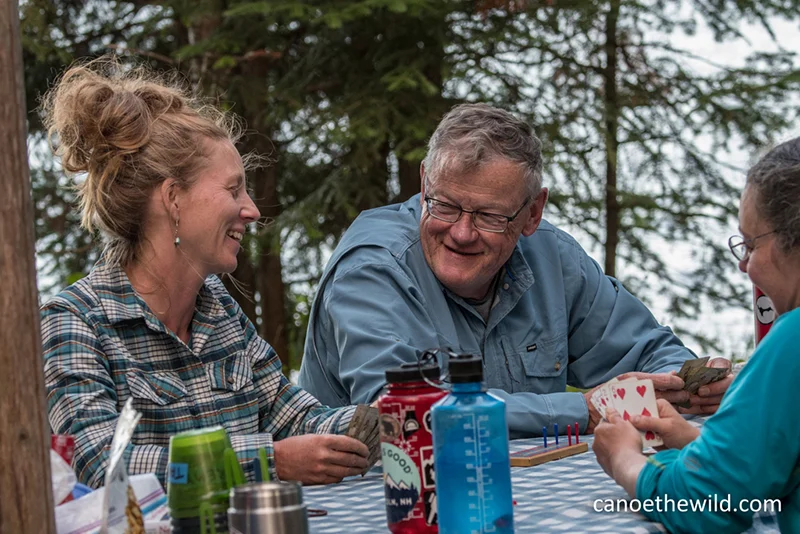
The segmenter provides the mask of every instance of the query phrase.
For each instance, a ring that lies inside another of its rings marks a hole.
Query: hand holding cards
[[[622,381],[615,379],[597,388],[591,397],[591,402],[605,420],[607,411],[610,407],[617,411],[625,421],[636,415],[646,416],[658,418],[659,416],[653,384],[651,380],[647,379],[640,380],[635,378]],[[656,433],[649,432],[641,432],[644,447],[660,446],[664,443]]]
[[[722,380],[730,374],[730,368],[722,368],[706,367],[709,357],[686,360],[677,375],[680,379],[684,380],[685,385],[683,389],[693,395],[697,395],[700,388],[705,385]],[[691,407],[688,403],[678,405],[686,408]]]
[[[356,409],[351,420],[345,435],[357,439],[366,445],[370,452],[368,462],[370,467],[375,464],[380,456],[380,437],[378,423],[378,409],[364,404],[359,404]]]

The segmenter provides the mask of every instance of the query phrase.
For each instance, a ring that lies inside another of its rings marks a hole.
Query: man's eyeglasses
[[[772,231],[764,233],[749,239],[746,239],[739,235],[731,236],[728,241],[729,247],[736,260],[741,261],[748,258],[754,248],[756,240],[775,233],[779,230],[772,230]]]
[[[528,197],[523,204],[513,215],[509,216],[476,210],[467,210],[455,205],[444,202],[431,197],[426,196],[425,199],[428,211],[432,217],[445,222],[454,223],[458,221],[463,213],[471,214],[474,226],[479,230],[496,233],[503,233],[511,222],[516,218],[530,201],[532,197]]]

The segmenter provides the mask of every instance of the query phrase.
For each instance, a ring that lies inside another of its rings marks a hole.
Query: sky
[[[797,22],[791,23],[781,19],[772,20],[777,44],[765,29],[755,25],[743,25],[742,30],[746,38],[722,43],[715,42],[709,29],[701,26],[694,36],[676,35],[675,39],[683,48],[694,51],[699,55],[724,65],[741,66],[747,56],[756,51],[775,52],[780,45],[785,50],[800,53],[800,29]],[[754,339],[755,324],[752,310],[736,309],[716,309],[704,304],[701,320],[704,329],[722,339],[721,353],[703,353],[698,346],[689,339],[682,340],[700,356],[720,356],[746,359],[752,351]],[[685,322],[677,321],[666,311],[666,300],[655,296],[650,298],[652,311],[661,324],[690,326]],[[673,252],[674,243],[664,243],[662,247],[663,257],[668,258],[677,271],[685,265],[687,251]],[[730,153],[727,160],[736,167],[746,168],[757,158],[758,154],[740,153]],[[778,143],[800,135],[800,123],[778,139]],[[732,182],[743,188],[746,175],[731,172],[729,176]],[[729,236],[738,233],[737,225],[732,221],[727,234],[718,236],[726,244]],[[594,259],[602,264],[602,250],[597,247],[586,249]],[[743,286],[752,287],[744,273],[738,273]],[[738,272],[735,259],[731,256],[732,272]],[[618,268],[622,278],[628,266],[622,265]],[[700,62],[693,65],[698,69],[707,68]]]

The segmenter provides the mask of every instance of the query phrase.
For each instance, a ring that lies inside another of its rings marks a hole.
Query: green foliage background
[[[245,285],[249,297],[230,289],[289,366],[299,367],[309,307],[327,255],[359,211],[408,198],[419,191],[419,167],[427,140],[444,112],[461,101],[486,101],[518,113],[532,123],[545,144],[545,179],[552,192],[548,216],[604,253],[606,273],[616,275],[643,300],[665,299],[671,318],[700,319],[698,300],[713,308],[749,305],[749,290],[728,255],[724,234],[735,219],[739,190],[733,178],[744,170],[730,167],[729,153],[755,154],[780,138],[795,122],[800,81],[795,49],[753,53],[738,66],[718,65],[699,50],[680,48],[681,37],[705,28],[721,43],[741,39],[744,24],[757,24],[770,31],[776,19],[800,20],[797,0],[592,0],[320,0],[306,1],[192,0],[21,0],[21,13],[41,289],[46,296],[88,272],[99,252],[90,237],[79,228],[70,181],[51,158],[35,108],[40,96],[71,61],[114,52],[128,61],[147,62],[156,70],[177,69],[193,88],[243,117],[249,130],[241,148],[267,155],[273,164],[248,177],[266,224],[249,236],[235,277]],[[707,350],[719,350],[719,340],[709,335],[699,326],[681,332]],[[681,267],[664,255],[664,245],[678,244],[690,253]]]

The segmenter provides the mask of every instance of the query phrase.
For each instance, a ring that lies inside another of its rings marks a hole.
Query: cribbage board
[[[547,447],[541,446],[537,446],[510,454],[510,465],[513,467],[527,467],[536,465],[574,455],[583,453],[588,451],[588,444],[584,442],[570,445],[566,443],[557,445],[553,444]]]

